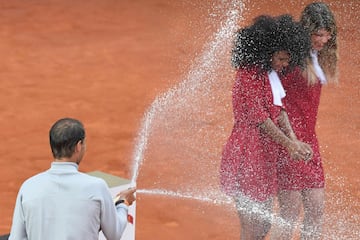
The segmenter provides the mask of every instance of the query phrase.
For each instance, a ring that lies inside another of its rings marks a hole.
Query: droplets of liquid
[[[144,178],[139,194],[157,195],[171,198],[184,199],[224,206],[234,206],[234,201],[219,191],[218,180],[218,169],[222,146],[228,135],[232,124],[231,99],[229,92],[231,88],[232,75],[223,74],[230,71],[229,47],[232,43],[232,37],[238,26],[245,5],[240,1],[223,1],[220,5],[214,6],[214,12],[209,14],[212,19],[218,19],[220,15],[224,15],[223,20],[204,48],[203,52],[196,58],[182,80],[178,84],[156,98],[144,115],[133,153],[133,166],[132,183],[136,183],[139,176]],[[360,218],[358,214],[352,214],[352,207],[359,208],[359,200],[351,197],[351,193],[347,191],[346,181],[340,177],[328,174],[326,178],[329,185],[337,186],[337,188],[326,190],[326,201],[327,207],[325,211],[323,239],[356,239],[360,234],[359,226]],[[288,228],[291,224],[278,216],[276,212],[269,212],[252,203],[243,210],[250,214],[254,214],[284,228]],[[342,8],[351,15],[349,21],[358,22],[355,9],[359,9],[359,3],[353,1]],[[357,24],[348,24],[342,31],[346,31],[351,34],[340,38],[347,40],[356,40],[358,35]],[[340,9],[344,4],[340,1],[334,1],[331,7]],[[344,22],[348,15],[342,13],[339,20]],[[307,230],[303,233],[310,236],[316,234],[311,230]],[[302,229],[300,219],[294,227]],[[343,51],[352,51],[350,47]],[[324,151],[330,152],[327,146]]]

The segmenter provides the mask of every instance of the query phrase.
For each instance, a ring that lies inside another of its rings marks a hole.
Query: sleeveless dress
[[[319,80],[316,84],[309,86],[306,79],[302,76],[300,68],[296,68],[295,70],[285,76],[282,80],[283,85],[286,92],[286,96],[283,100],[291,125],[298,139],[311,145],[314,155],[312,159],[308,162],[300,160],[292,160],[284,149],[281,150],[277,164],[277,169],[279,189],[282,190],[301,190],[311,188],[324,188],[324,173],[320,154],[318,141],[315,130],[322,85]]]

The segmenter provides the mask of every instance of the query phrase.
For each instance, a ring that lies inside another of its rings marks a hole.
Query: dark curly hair
[[[290,67],[305,65],[305,60],[309,55],[311,47],[311,43],[307,33],[299,23],[294,21],[290,15],[283,15],[276,17],[262,15],[254,19],[253,25],[238,30],[236,33],[231,59],[232,64],[235,68],[256,66],[262,71],[267,71],[271,70],[271,58],[274,53],[280,51],[287,51],[290,55],[291,58],[289,64]]]

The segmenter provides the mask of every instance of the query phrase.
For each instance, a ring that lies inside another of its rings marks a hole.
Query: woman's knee
[[[297,221],[299,215],[302,207],[302,201],[301,192],[299,191],[291,191],[285,190],[287,191],[281,191],[278,196],[279,201],[280,213],[281,217],[285,220],[292,223],[296,221]]]
[[[304,215],[305,219],[303,220],[310,222],[318,222],[320,223],[322,219],[324,211],[325,200],[324,199],[324,189],[307,189],[309,190],[305,190],[303,195],[304,199]]]

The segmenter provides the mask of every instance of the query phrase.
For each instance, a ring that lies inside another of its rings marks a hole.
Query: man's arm
[[[127,223],[128,206],[124,204],[119,204],[116,207],[110,192],[105,182],[103,182],[101,188],[102,196],[100,222],[100,226],[103,233],[107,240],[119,240],[121,237],[126,227]]]
[[[15,206],[14,211],[11,229],[10,233],[9,240],[28,240],[27,233],[26,235],[26,230],[25,219],[22,204],[22,196],[21,189],[20,189],[17,197]]]
[[[128,206],[132,204],[135,200],[134,191],[135,193],[135,188],[128,189],[118,194],[123,201],[115,205],[115,203],[111,196],[105,182],[104,184],[103,189],[103,203],[101,217],[101,229],[105,237],[109,240],[119,240],[121,237],[128,223]]]

